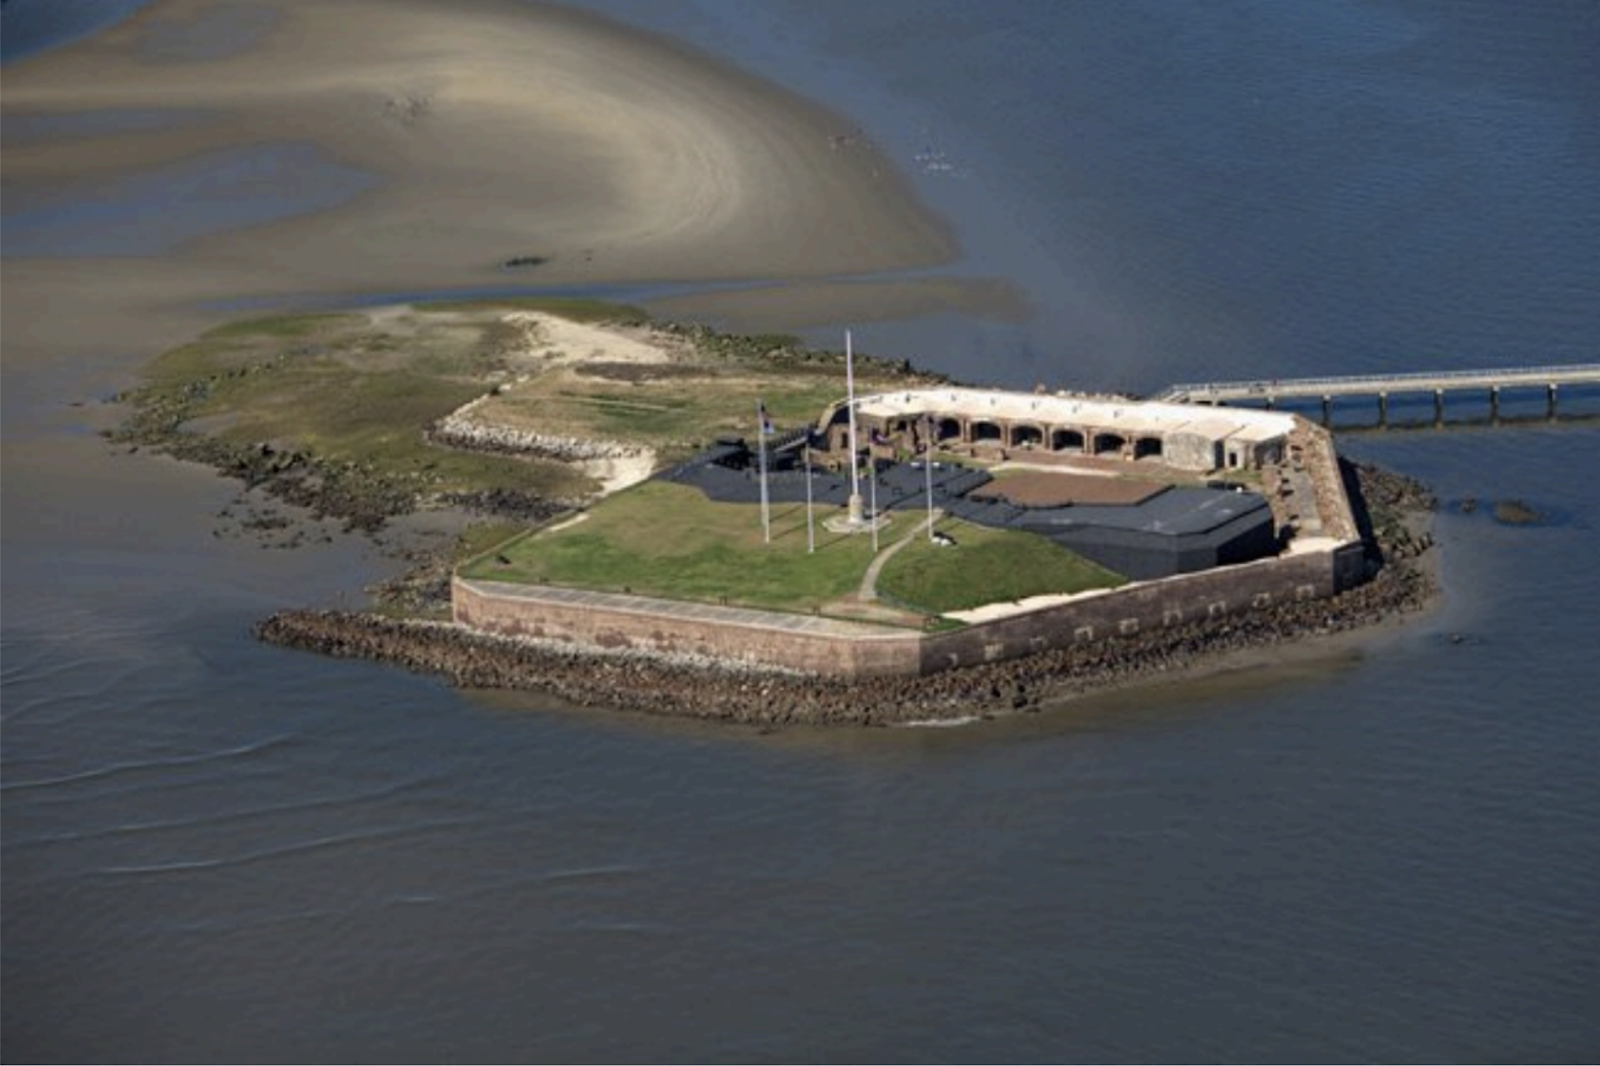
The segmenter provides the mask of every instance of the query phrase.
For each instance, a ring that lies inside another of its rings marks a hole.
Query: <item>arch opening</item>
[[[1080,431],[1069,429],[1059,429],[1052,432],[1050,446],[1052,451],[1061,451],[1080,452],[1084,451],[1085,443],[1084,435]]]
[[[1029,448],[1042,447],[1044,440],[1044,433],[1039,427],[1029,424],[1022,424],[1011,427],[1011,446],[1021,448]]]
[[[1126,439],[1118,434],[1110,432],[1103,432],[1094,434],[1093,443],[1093,455],[1115,454],[1120,453],[1127,443]]]

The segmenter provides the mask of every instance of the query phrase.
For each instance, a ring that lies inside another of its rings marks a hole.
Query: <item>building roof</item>
[[[1290,414],[1249,408],[1210,407],[1131,400],[1120,398],[1031,393],[952,387],[872,394],[856,398],[858,412],[867,417],[885,420],[896,418],[957,414],[970,419],[994,418],[1010,422],[1032,422],[1063,426],[1087,426],[1134,435],[1155,435],[1182,430],[1218,440],[1236,435],[1256,442],[1287,434],[1295,424]]]
[[[1030,528],[1066,530],[1085,527],[1121,530],[1168,536],[1186,536],[1203,534],[1247,516],[1270,511],[1267,501],[1256,493],[1193,487],[1172,487],[1134,506],[1084,505],[1030,510],[1025,524]]]

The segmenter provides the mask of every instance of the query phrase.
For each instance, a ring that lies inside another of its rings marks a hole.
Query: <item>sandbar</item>
[[[342,0],[338,5],[279,0],[220,5],[200,0],[160,0],[112,29],[2,69],[7,207],[93,208],[125,194],[128,179],[225,162],[242,171],[231,188],[225,175],[201,174],[225,221],[201,234],[184,231],[157,254],[6,254],[5,265],[7,361],[40,346],[74,348],[126,345],[133,319],[165,316],[234,298],[297,298],[538,286],[779,281],[922,269],[948,262],[958,253],[948,225],[918,202],[910,185],[848,119],[694,49],[572,10],[510,0]],[[268,221],[226,225],[227,195],[245,202],[319,179],[303,166],[276,169],[276,151],[340,176],[339,202]],[[146,335],[162,344],[175,338],[177,321]],[[94,314],[73,297],[93,292]],[[528,270],[506,270],[513,259],[535,264]]]

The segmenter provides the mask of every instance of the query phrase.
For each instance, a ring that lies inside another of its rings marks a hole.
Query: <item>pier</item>
[[[1555,417],[1559,390],[1563,386],[1600,385],[1600,364],[1572,364],[1541,367],[1451,371],[1172,385],[1151,399],[1163,402],[1220,405],[1231,403],[1258,403],[1270,408],[1283,399],[1308,399],[1321,401],[1324,423],[1330,420],[1333,401],[1338,397],[1360,396],[1376,398],[1380,425],[1387,421],[1389,397],[1393,394],[1432,394],[1436,422],[1443,421],[1446,392],[1470,391],[1487,392],[1492,418],[1498,415],[1501,390],[1517,388],[1544,389],[1548,416]]]

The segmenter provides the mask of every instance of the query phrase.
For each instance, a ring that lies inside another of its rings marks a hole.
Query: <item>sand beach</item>
[[[254,311],[301,310],[368,296],[689,282],[713,294],[718,284],[762,282],[768,295],[847,274],[884,309],[925,305],[927,282],[904,282],[894,272],[948,262],[957,252],[945,224],[916,202],[909,185],[847,119],[687,47],[569,9],[503,0],[213,3],[206,0],[158,0],[107,31],[0,67],[6,231],[0,270],[0,345],[3,349],[4,490],[8,540],[45,536],[68,515],[136,515],[166,538],[187,539],[205,519],[169,508],[147,513],[127,493],[149,494],[151,481],[210,486],[207,472],[112,454],[94,436],[120,417],[104,400],[134,383],[145,362],[218,322]],[[747,328],[790,328],[796,313],[780,296],[740,321]],[[826,322],[839,320],[829,301],[806,300],[807,312]],[[689,318],[696,308],[679,299],[670,310]]]
[[[229,299],[314,299],[337,295],[543,285],[812,279],[936,265],[956,254],[947,226],[919,205],[891,164],[844,119],[705,55],[571,10],[490,0],[459,4],[359,0],[333,5],[277,1],[245,5],[166,0],[85,41],[9,64],[4,70],[5,184],[9,225],[4,276],[7,363],[38,353],[167,343],[188,329],[193,308]]]

